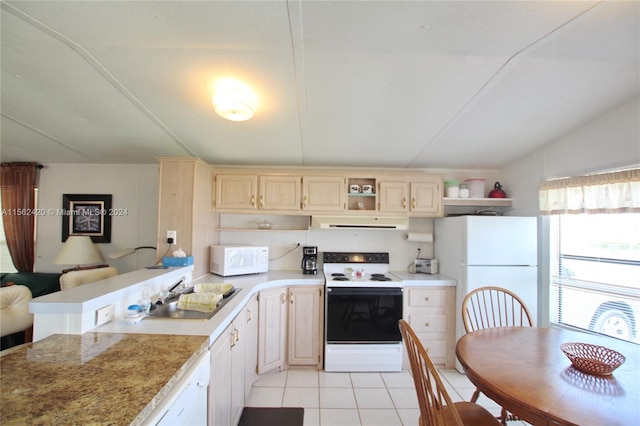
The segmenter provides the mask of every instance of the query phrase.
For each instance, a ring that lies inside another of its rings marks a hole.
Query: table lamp
[[[75,270],[90,269],[107,265],[96,266],[93,264],[98,264],[104,261],[103,257],[100,251],[93,243],[89,236],[75,235],[71,235],[66,240],[62,248],[52,263],[58,265],[78,265],[74,268],[68,269],[61,271],[64,273]],[[95,266],[81,267],[82,264],[87,265],[94,265]]]

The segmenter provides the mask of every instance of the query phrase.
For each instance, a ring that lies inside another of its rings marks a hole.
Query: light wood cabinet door
[[[321,339],[323,304],[323,287],[306,287],[289,287],[288,360],[288,365],[321,365]]]
[[[402,213],[408,211],[409,184],[404,181],[381,181],[378,185],[378,210],[381,212],[393,212]]]
[[[246,321],[244,334],[245,338],[245,370],[244,374],[245,388],[245,402],[249,396],[253,384],[257,378],[258,356],[258,306],[257,295],[253,295],[244,310],[244,316]]]
[[[331,212],[344,211],[346,208],[346,179],[342,176],[304,176],[302,182],[302,209],[306,211],[312,211]]]
[[[259,176],[259,182],[260,186],[258,204],[258,208],[262,210],[299,211],[301,208],[301,176],[284,176]]]
[[[232,371],[231,378],[231,416],[232,424],[237,424],[241,416],[245,400],[245,351],[247,339],[245,334],[246,328],[246,323],[244,309],[234,320],[231,325],[232,327],[230,338],[231,352],[231,367]]]
[[[424,213],[434,215],[442,215],[442,195],[439,182],[411,182],[410,187],[411,200],[410,205],[410,211],[413,213]]]
[[[285,362],[286,352],[287,293],[285,288],[278,288],[259,292],[259,301],[258,362],[258,375],[270,370],[277,369],[282,370]]]
[[[215,177],[216,181],[215,208],[219,210],[254,210],[258,208],[257,199],[258,179],[257,175],[252,175],[230,174],[228,175],[220,174]]]
[[[208,424],[217,426],[220,425],[228,425],[232,424],[231,396],[232,392],[232,351],[231,344],[233,325],[229,325],[222,333],[210,348],[211,356],[211,375],[209,389],[208,408]]]

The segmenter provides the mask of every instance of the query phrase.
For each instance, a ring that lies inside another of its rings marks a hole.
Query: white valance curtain
[[[594,213],[640,213],[640,169],[633,169],[624,171],[552,180],[544,182],[541,186],[539,194],[540,214],[544,215]]]

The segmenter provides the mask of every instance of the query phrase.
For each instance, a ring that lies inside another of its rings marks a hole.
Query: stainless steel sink
[[[207,320],[214,316],[220,309],[241,291],[241,289],[235,288],[227,295],[225,295],[212,312],[203,312],[191,310],[178,309],[178,298],[170,299],[162,305],[153,305],[151,310],[147,318],[179,319]]]

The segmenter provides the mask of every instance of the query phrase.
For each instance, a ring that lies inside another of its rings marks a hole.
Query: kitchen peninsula
[[[296,319],[285,315],[284,325],[289,327],[289,335],[273,345],[262,335],[259,345],[256,321],[264,312],[258,310],[256,298],[275,305],[259,305],[268,309],[276,306],[290,314],[301,311],[310,314],[310,309],[293,310],[295,293],[297,303],[301,303],[307,293],[324,289],[324,277],[320,275],[304,275],[297,271],[271,271],[267,273],[235,277],[206,276],[197,282],[221,282],[235,285],[240,291],[209,320],[184,320],[147,318],[136,324],[128,323],[123,316],[127,304],[135,301],[144,285],[150,286],[153,294],[191,272],[192,267],[136,271],[105,280],[93,288],[88,284],[54,296],[35,299],[31,307],[40,325],[48,318],[52,324],[67,324],[66,331],[59,329],[53,333],[41,333],[37,341],[6,352],[0,359],[2,371],[0,393],[2,404],[0,424],[23,424],[27,423],[70,424],[69,419],[81,424],[148,424],[166,403],[170,393],[188,375],[203,352],[211,354],[209,397],[208,410],[209,424],[235,424],[256,375],[256,359],[259,346],[261,357],[268,345],[285,358],[277,368],[285,368],[297,362],[315,369],[321,362],[288,355],[282,346],[287,342],[291,347],[292,333],[311,334],[294,326]],[[437,306],[421,305],[414,313],[441,316],[442,302],[446,306],[456,282],[443,276],[422,275],[402,277],[404,284],[427,304],[433,299]],[[96,311],[108,304],[114,304],[115,318],[102,326],[95,327]],[[442,294],[447,299],[422,297],[431,286],[435,296]],[[253,338],[246,321],[252,318],[256,333]],[[93,320],[93,329],[74,332],[85,326]],[[314,296],[313,301],[323,304],[322,292],[320,298]],[[56,316],[64,317],[64,321],[55,320]],[[243,353],[232,352],[243,347]],[[246,325],[246,331],[237,331]]]

